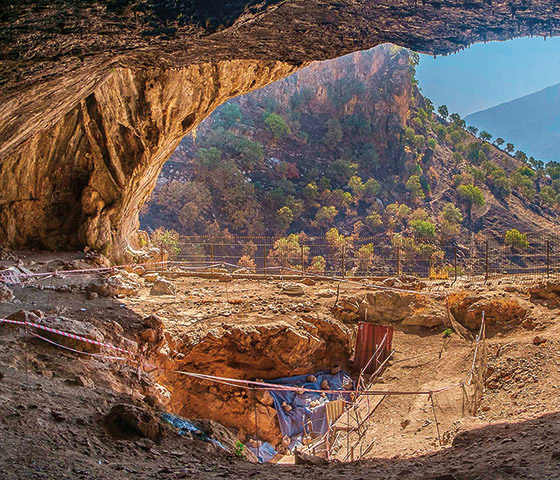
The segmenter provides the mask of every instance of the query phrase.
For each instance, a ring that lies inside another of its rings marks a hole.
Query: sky
[[[417,71],[417,79],[424,95],[431,99],[436,106],[446,104],[451,112],[458,112],[462,117],[535,92],[560,82],[560,37],[546,39],[534,37],[535,38],[521,38],[503,42],[478,43],[456,54],[436,57],[422,54]]]

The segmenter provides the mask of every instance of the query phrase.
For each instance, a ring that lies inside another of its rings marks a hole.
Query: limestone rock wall
[[[153,188],[161,167],[187,132],[233,94],[246,92],[292,73],[297,67],[280,62],[234,60],[192,65],[184,68],[165,69],[145,68],[138,69],[116,68],[90,93],[51,125],[27,140],[0,164],[0,239],[4,245],[34,245],[55,249],[89,247],[121,257],[129,244],[135,246],[133,233],[138,227],[138,212]]]

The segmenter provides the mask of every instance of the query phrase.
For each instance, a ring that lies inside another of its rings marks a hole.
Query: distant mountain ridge
[[[544,161],[560,161],[560,83],[534,93],[467,116],[465,120],[469,125],[473,125],[492,134],[494,138],[501,137],[505,140],[514,144],[517,149],[524,151],[528,155]]]

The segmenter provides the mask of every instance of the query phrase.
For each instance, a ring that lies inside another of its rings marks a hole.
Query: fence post
[[[343,245],[342,250],[342,276],[345,277],[346,270],[345,269],[345,257],[346,245]]]
[[[211,267],[211,272],[213,275],[214,271],[214,246],[213,241],[210,246]]]
[[[266,275],[267,263],[267,247],[266,242],[263,246],[264,250],[263,255],[263,274]]]
[[[304,273],[304,246],[302,245],[300,245],[301,253],[301,273],[303,279]]]
[[[457,278],[457,250],[455,245],[454,247],[454,279],[456,282]]]
[[[485,280],[488,280],[489,276],[489,251],[488,240],[486,240],[485,243]]]
[[[550,240],[547,240],[546,245],[546,273],[548,279],[550,276]]]

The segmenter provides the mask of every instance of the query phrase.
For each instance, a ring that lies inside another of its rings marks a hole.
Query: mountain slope
[[[455,114],[445,119],[434,114],[432,103],[419,92],[414,75],[417,56],[401,48],[386,45],[326,62],[316,63],[279,82],[228,102],[203,122],[195,133],[185,138],[165,166],[151,200],[143,211],[141,221],[144,228],[168,227],[187,235],[283,235],[302,231],[313,236],[323,235],[333,228],[345,235],[375,236],[377,243],[398,242],[413,250],[432,251],[437,244],[466,241],[479,232],[500,240],[506,231],[513,228],[528,232],[554,229],[557,224],[557,209],[560,204],[560,171],[534,170],[496,147],[470,134],[463,120]]]
[[[480,129],[488,131],[496,137],[500,137],[513,144],[519,149],[526,152],[543,161],[560,161],[560,83],[537,92],[470,115],[465,119],[469,125],[474,125]]]

